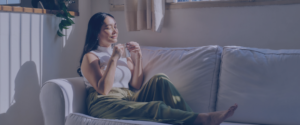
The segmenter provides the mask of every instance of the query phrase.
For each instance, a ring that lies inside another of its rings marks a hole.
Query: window
[[[20,0],[0,0],[0,5],[16,5],[20,4]]]
[[[215,7],[229,7],[248,6],[256,6],[275,5],[281,5],[296,4],[300,4],[300,0],[166,0],[166,10],[175,9],[195,8]],[[124,11],[124,0],[110,0],[110,11]]]

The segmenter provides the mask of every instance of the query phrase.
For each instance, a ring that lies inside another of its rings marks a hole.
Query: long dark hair
[[[89,21],[85,44],[83,50],[83,52],[80,59],[80,65],[78,69],[77,68],[77,72],[81,77],[82,75],[81,70],[80,66],[81,66],[84,55],[89,52],[93,50],[96,50],[99,44],[98,37],[99,32],[100,34],[101,28],[102,26],[106,17],[109,16],[113,18],[114,18],[113,16],[107,13],[100,12],[95,14],[94,14]]]

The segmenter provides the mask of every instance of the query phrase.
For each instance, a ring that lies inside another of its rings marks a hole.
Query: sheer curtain
[[[165,11],[165,0],[125,0],[124,10],[125,14],[126,24],[128,32],[129,31],[149,30],[151,30],[157,32],[161,32],[162,26],[163,28],[163,23]]]

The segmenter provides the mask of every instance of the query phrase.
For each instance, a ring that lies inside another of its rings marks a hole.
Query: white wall
[[[157,33],[150,31],[127,32],[125,24],[125,16],[123,11],[119,11],[109,12],[109,0],[92,0],[92,13],[103,12],[111,13],[115,17],[118,24],[119,32],[119,42],[127,42],[133,40],[138,42],[142,45],[154,46],[171,47],[203,46],[206,45],[218,45],[222,46],[233,45],[252,47],[276,49],[300,49],[300,4],[288,5],[251,6],[247,7],[224,7],[202,8],[178,9],[166,10],[165,17],[164,26],[161,33]]]
[[[91,16],[91,0],[79,0],[79,9],[80,15],[74,19],[75,25],[65,32],[66,36],[64,37],[58,37],[56,33],[60,19],[54,15],[46,14],[16,13],[8,12],[0,12],[0,125],[44,125],[44,120],[39,100],[40,88],[45,81],[56,78],[67,77],[74,77],[78,76],[76,72],[79,62],[80,55],[82,51],[86,33],[88,21]]]

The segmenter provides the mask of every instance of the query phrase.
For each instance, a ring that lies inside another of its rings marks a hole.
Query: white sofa
[[[163,73],[167,74],[174,85],[176,87],[193,111],[198,113],[225,110],[236,102],[239,106],[233,117],[220,125],[249,125],[260,124],[283,125],[300,125],[300,90],[300,50],[275,50],[230,46],[221,47],[216,45],[212,46],[177,48],[142,47],[143,59],[143,69],[146,83],[154,74]],[[106,119],[96,118],[86,115],[85,103],[86,91],[85,86],[81,77],[73,77],[75,78],[56,79],[50,80],[45,83],[41,89],[40,98],[44,119],[46,125],[125,125],[129,124],[164,125],[162,123],[128,120]]]

